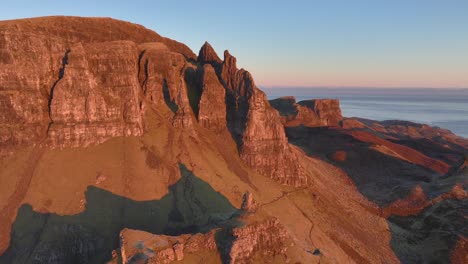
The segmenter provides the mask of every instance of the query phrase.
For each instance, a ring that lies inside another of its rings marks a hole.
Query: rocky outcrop
[[[137,58],[138,50],[136,45],[132,42],[114,42],[82,45],[78,44],[70,48],[64,56],[59,78],[51,90],[49,106],[50,120],[48,132],[48,138],[53,146],[87,146],[94,143],[100,143],[109,138],[119,136],[142,135],[142,119],[139,107],[139,100],[140,88],[136,74],[137,70]]]
[[[201,48],[199,52],[198,58],[198,62],[211,64],[218,65],[222,63],[222,61],[214,50],[214,48],[207,42],[205,42],[203,46]]]
[[[287,260],[286,253],[289,245],[287,243],[289,236],[287,232],[275,217],[263,221],[250,224],[241,228],[235,228],[232,233],[233,241],[229,255],[230,263],[251,263],[253,258],[257,254],[264,257],[284,256],[283,261]]]
[[[166,47],[169,54],[177,54],[184,61],[197,59],[195,55],[185,45],[163,37],[141,26],[121,21],[105,18],[51,17],[38,18],[0,22],[1,73],[0,78],[0,143],[2,150],[19,145],[40,143],[47,137],[46,143],[56,147],[73,146],[85,146],[102,142],[110,137],[142,134],[141,91],[138,78],[138,57],[140,53],[138,44],[152,42]]]
[[[307,174],[301,166],[286,137],[279,115],[269,104],[264,93],[257,88],[250,73],[242,69],[238,69],[236,63],[236,58],[231,55],[227,50],[224,54],[224,61],[221,67],[220,76],[223,81],[226,88],[227,118],[228,127],[233,137],[237,141],[241,158],[251,167],[261,174],[271,178],[280,183],[295,186],[301,186],[307,184],[308,181]]]
[[[280,183],[298,187],[306,185],[308,181],[308,177],[304,169],[300,164],[297,157],[288,142],[278,115],[268,104],[265,94],[259,90],[255,89],[252,96],[249,101],[249,110],[247,114],[245,131],[242,136],[242,143],[240,146],[240,154],[242,159],[251,167],[261,174],[267,176]]]
[[[237,143],[241,158],[256,171],[283,184],[301,186],[307,184],[307,176],[288,143],[278,115],[268,104],[265,94],[257,88],[250,73],[236,67],[236,59],[226,51],[224,61],[220,60],[211,46],[207,42],[200,50],[198,64],[194,64],[196,56],[184,45],[160,36],[140,26],[110,19],[63,17],[46,17],[28,20],[6,21],[0,23],[2,59],[0,81],[0,145],[4,146],[2,152],[17,145],[44,142],[53,147],[82,147],[101,143],[112,137],[143,135],[145,127],[145,115],[147,108],[157,111],[160,116],[171,118],[173,127],[188,130],[194,137],[197,133],[194,124],[198,122],[201,126],[218,133],[228,128]]]
[[[193,235],[188,234],[177,236],[156,235],[146,232],[137,230],[125,229],[120,232],[120,250],[122,263],[126,264],[135,263],[140,263],[137,261],[142,261],[142,263],[161,263],[166,264],[175,261],[179,261],[183,260],[185,255],[205,251],[215,251],[217,247],[215,239],[215,230],[205,234],[198,233]]]
[[[286,97],[283,97],[272,100],[270,100],[270,104],[277,110],[278,110],[282,118],[282,121],[285,126],[295,126],[302,125],[310,127],[339,126],[343,118],[342,115],[338,99],[322,99],[306,100],[296,103],[296,99],[290,95]]]
[[[225,91],[224,87],[220,82],[212,65],[205,63],[201,71],[201,88],[202,92],[199,104],[198,120],[201,126],[218,132],[226,130],[226,114]]]
[[[252,168],[262,175],[269,177],[280,183],[295,186],[301,186],[306,185],[308,181],[306,173],[299,163],[297,158],[287,140],[278,114],[269,104],[264,93],[257,88],[251,74],[245,70],[237,68],[237,59],[226,50],[224,54],[224,60],[221,62],[214,50],[209,44],[205,43],[199,53],[198,61],[203,64],[209,75],[203,79],[204,86],[211,89],[203,89],[200,105],[199,121],[205,126],[214,126],[208,124],[213,123],[216,130],[225,129],[220,123],[225,121],[222,117],[226,113],[226,126],[237,144],[241,158]],[[225,94],[218,91],[219,84],[211,73],[211,68],[205,65],[211,65],[225,90]],[[221,110],[220,98],[223,98],[226,112]],[[208,108],[207,112],[203,113],[203,108]]]
[[[338,99],[317,99],[313,100],[309,100],[301,101],[297,104],[306,107],[312,111],[317,117],[319,121],[318,124],[321,126],[338,126],[341,120],[343,119]]]
[[[185,234],[178,236],[157,235],[137,230],[125,229],[120,232],[120,251],[122,263],[140,263],[137,261],[142,261],[142,263],[161,263],[166,264],[175,261],[187,261],[192,255],[203,254],[209,258],[210,252],[215,253],[220,250],[209,262],[238,263],[252,263],[252,259],[254,258],[267,260],[278,256],[284,260],[287,260],[286,251],[291,244],[289,235],[286,230],[275,217],[263,220],[255,221],[247,224],[246,226],[235,228],[231,230],[214,230],[205,234],[198,233],[194,234]],[[117,263],[118,257],[114,257],[114,263]],[[221,260],[218,258],[221,253]]]
[[[251,213],[255,212],[257,210],[258,206],[258,205],[254,198],[253,197],[252,193],[248,192],[245,192],[242,199],[241,209],[246,212]]]
[[[188,93],[191,83],[186,81],[186,76],[191,72],[195,71],[194,66],[190,63],[179,53],[170,51],[166,46],[159,43],[145,43],[140,46],[141,53],[139,59],[139,78],[142,89],[145,96],[145,102],[156,107],[160,112],[162,107],[167,112],[172,112],[174,126],[180,128],[191,128],[196,121],[191,107]]]

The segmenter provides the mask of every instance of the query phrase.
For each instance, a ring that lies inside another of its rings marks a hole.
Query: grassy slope
[[[239,207],[243,193],[249,190],[261,206],[257,217],[272,215],[278,217],[292,235],[295,246],[288,251],[294,260],[301,260],[307,263],[314,263],[319,261],[358,262],[363,259],[378,261],[385,257],[389,262],[397,262],[395,257],[389,246],[390,236],[385,220],[375,215],[374,206],[360,195],[347,176],[335,167],[320,161],[303,156],[301,162],[314,175],[312,185],[306,189],[296,190],[276,184],[269,179],[256,174],[242,163],[238,156],[234,142],[226,135],[215,135],[201,128],[197,128],[198,133],[189,133],[171,128],[169,111],[147,111],[147,131],[143,137],[114,138],[102,144],[82,149],[45,150],[38,162],[31,172],[31,183],[27,186],[21,186],[27,190],[23,200],[17,202],[18,207],[22,204],[30,204],[34,210],[42,213],[51,212],[61,215],[71,215],[83,211],[85,203],[84,193],[88,186],[96,186],[120,196],[139,201],[159,199],[167,194],[169,185],[177,181],[181,177],[178,167],[179,161],[201,179],[209,183],[211,187],[224,196],[235,206]],[[10,197],[17,187],[13,187],[23,173],[22,169],[27,167],[28,159],[24,158],[32,148],[19,150],[12,156],[2,162],[0,193],[2,193],[0,204],[4,206],[6,197]],[[0,223],[2,236],[9,234],[9,222]],[[5,249],[8,244],[8,239],[1,239],[0,249]],[[307,252],[320,248],[321,255],[315,256]],[[9,220],[14,221],[16,211]]]

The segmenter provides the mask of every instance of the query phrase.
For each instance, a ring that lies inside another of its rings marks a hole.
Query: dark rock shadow
[[[376,203],[380,206],[385,206],[398,199],[405,198],[416,185],[420,185],[429,196],[437,191],[439,185],[434,184],[442,175],[437,174],[431,170],[409,162],[386,155],[370,148],[371,144],[354,139],[353,137],[337,129],[325,128],[315,128],[300,126],[296,127],[286,127],[286,133],[290,143],[296,145],[302,149],[310,156],[314,156],[329,162],[342,169],[350,176],[358,189],[366,198]],[[336,151],[343,151],[347,154],[345,160],[341,161],[333,160],[330,156]],[[453,185],[448,186],[441,186],[442,192],[450,190]]]
[[[187,94],[191,108],[197,119],[199,115],[199,104],[201,99],[202,93],[202,86],[201,82],[203,74],[203,68],[201,67],[196,70],[190,67],[185,70],[184,75],[184,79],[186,84],[186,88]]]
[[[351,177],[359,191],[368,199],[383,207],[398,199],[405,198],[416,185],[420,185],[429,199],[451,190],[455,183],[466,183],[467,176],[466,171],[448,175],[441,175],[421,166],[392,157],[371,149],[369,143],[359,141],[338,129],[301,127],[286,127],[286,132],[290,143],[298,146],[309,155],[322,159],[333,164],[342,169]],[[387,220],[392,234],[391,247],[402,263],[449,263],[450,253],[458,239],[462,236],[468,236],[468,199],[463,200],[445,200],[429,207],[416,216],[401,217],[392,215]],[[334,160],[331,154],[338,150],[346,152],[345,160]],[[416,142],[419,150],[433,150],[437,151],[437,147],[430,147],[427,143]],[[453,155],[460,155],[455,150]]]
[[[249,109],[248,98],[237,95],[233,90],[226,88],[226,95],[225,99],[226,109],[226,114],[227,126],[228,130],[236,143],[239,150],[241,147],[243,142],[242,139],[244,132],[246,128],[247,117]]]
[[[214,190],[210,185],[198,178],[182,164],[180,164],[181,178],[178,182],[169,187],[169,193],[159,200],[141,202],[132,200],[95,187],[89,187],[85,193],[87,202],[85,210],[81,213],[76,215],[63,216],[51,213],[40,213],[33,211],[31,206],[26,204],[20,207],[15,221],[12,227],[10,248],[0,257],[0,263],[104,263],[111,258],[111,251],[119,246],[119,232],[124,228],[141,230],[157,234],[176,235],[190,233],[207,232],[215,228],[227,226],[231,227],[237,225],[238,210],[222,195]]]
[[[175,113],[178,111],[178,106],[175,102],[175,101],[171,99],[171,95],[169,89],[168,84],[166,79],[164,79],[163,88],[163,96],[166,104],[174,114]]]
[[[235,238],[233,234],[233,229],[231,228],[227,228],[221,230],[216,233],[215,238],[217,248],[220,254],[222,263],[226,264],[231,263],[231,258],[230,254]]]
[[[402,263],[449,263],[451,251],[457,242],[463,236],[468,238],[468,220],[466,217],[468,214],[468,200],[445,200],[436,204],[414,216],[403,217],[397,216],[391,216],[387,219],[392,234],[391,247]]]

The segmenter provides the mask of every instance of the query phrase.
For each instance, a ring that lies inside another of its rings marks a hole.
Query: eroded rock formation
[[[203,46],[198,57],[199,66],[193,63],[195,56],[183,45],[162,37],[143,28],[122,22],[114,22],[122,27],[116,32],[106,32],[86,31],[91,25],[100,26],[106,19],[52,18],[33,19],[2,23],[3,72],[0,84],[3,88],[0,100],[2,109],[0,137],[2,146],[8,147],[29,143],[47,142],[51,147],[81,147],[101,143],[109,138],[121,136],[138,136],[143,135],[145,107],[165,105],[173,112],[173,127],[192,130],[197,118],[201,126],[219,132],[228,127],[237,142],[241,158],[250,166],[261,174],[284,184],[299,186],[307,184],[307,176],[287,142],[279,116],[268,104],[265,94],[256,87],[252,77],[247,71],[237,69],[235,58],[226,51],[222,62],[208,43]],[[33,48],[34,58],[25,52],[31,48],[28,43],[37,43]],[[76,30],[65,26],[66,22],[76,24]],[[23,90],[31,92],[25,99],[26,92],[18,92]],[[61,35],[59,26],[64,26]],[[24,135],[18,131],[28,131]]]
[[[122,263],[126,264],[143,262],[146,263],[162,263],[167,264],[176,261],[189,261],[199,254],[204,254],[207,259],[210,263],[252,263],[252,259],[256,256],[264,260],[273,259],[277,257],[287,261],[286,253],[291,244],[290,238],[287,232],[277,219],[272,218],[250,223],[246,226],[241,227],[230,230],[214,230],[205,234],[187,234],[176,236],[157,235],[137,230],[125,229],[120,232],[120,251]],[[117,263],[117,256],[115,256],[114,263]]]
[[[290,243],[288,233],[275,217],[263,221],[252,223],[241,228],[236,228],[231,232],[234,239],[232,245],[229,255],[230,261],[229,263],[251,263],[256,253],[264,257],[269,257],[282,256],[284,261],[287,261],[286,252],[289,246],[292,246],[286,243]]]
[[[248,192],[245,192],[242,199],[241,209],[246,212],[251,213],[256,211],[258,207],[258,205],[256,201],[253,197],[252,193]]]
[[[227,129],[226,122],[226,117],[225,90],[220,82],[212,65],[208,64],[205,64],[201,70],[201,85],[202,85],[198,116],[199,123],[204,127],[219,132]]]
[[[1,71],[0,82],[0,119],[2,123],[0,131],[0,143],[4,148],[19,145],[40,143],[45,137],[54,146],[80,146],[100,142],[111,137],[127,135],[141,135],[140,90],[137,77],[139,50],[137,44],[148,42],[161,43],[187,60],[197,58],[185,45],[163,37],[141,26],[121,21],[97,18],[86,19],[75,17],[45,17],[43,18],[3,21],[0,26]]]
[[[343,119],[338,99],[322,99],[306,100],[296,103],[296,99],[292,96],[288,96],[272,100],[270,100],[270,104],[277,110],[278,110],[282,118],[282,121],[285,126],[295,126],[302,125],[310,127],[337,127]]]
[[[139,106],[140,88],[137,76],[137,58],[138,48],[133,42],[125,41],[115,42],[83,45],[79,44],[71,46],[66,52],[62,60],[62,64],[58,78],[51,89],[49,97],[49,108],[50,122],[48,126],[48,139],[52,145],[61,147],[68,146],[85,146],[102,142],[107,139],[118,136],[142,135],[142,117]]]
[[[142,262],[147,263],[162,263],[166,264],[171,262],[184,260],[185,255],[190,254],[199,253],[205,251],[215,251],[217,247],[215,239],[215,231],[212,231],[206,234],[197,233],[192,235],[188,234],[179,236],[174,236],[156,235],[142,231],[127,229],[125,229],[120,232],[120,251],[122,263],[126,264]]]

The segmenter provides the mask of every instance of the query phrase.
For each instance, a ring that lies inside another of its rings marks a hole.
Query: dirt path
[[[294,194],[294,193],[308,189],[310,187],[301,187],[303,188],[296,189],[289,191],[282,191],[282,194],[279,196],[273,199],[272,200],[265,203],[259,205],[259,207],[261,207],[269,205],[278,201],[286,196],[291,195],[289,194]]]

